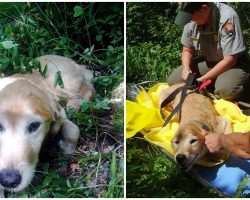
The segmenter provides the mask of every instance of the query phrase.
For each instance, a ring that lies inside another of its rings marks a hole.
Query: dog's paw
[[[80,135],[80,131],[78,127],[70,121],[69,120],[65,120],[63,123],[60,136],[58,141],[57,142],[58,145],[61,150],[66,154],[70,154],[74,153],[77,143],[78,139]]]
[[[76,146],[78,144],[66,141],[62,138],[61,137],[58,141],[57,139],[57,144],[60,150],[62,150],[64,154],[73,154],[75,152]]]

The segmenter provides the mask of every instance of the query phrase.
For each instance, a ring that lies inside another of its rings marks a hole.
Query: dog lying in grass
[[[216,112],[210,99],[202,94],[195,93],[188,89],[187,94],[188,94],[184,100],[181,110],[181,117],[179,127],[172,141],[172,146],[175,151],[175,155],[174,158],[176,163],[180,165],[182,169],[186,171],[190,170],[196,161],[203,156],[209,152],[205,144],[205,137],[209,132],[230,133],[231,131],[231,126],[230,121],[222,117],[216,115]],[[160,97],[160,104],[176,89],[184,85],[185,84],[176,84],[161,92]],[[181,92],[176,96],[171,104],[173,109],[179,104]]]
[[[80,132],[78,127],[73,123],[67,119],[64,109],[59,103],[62,98],[68,105],[79,109],[80,101],[82,98],[90,100],[94,94],[94,89],[91,81],[93,77],[93,73],[84,66],[79,65],[71,59],[59,56],[51,55],[47,55],[38,58],[41,64],[42,71],[46,66],[47,70],[45,77],[41,76],[39,72],[34,70],[33,74],[15,75],[0,79],[0,179],[1,197],[4,197],[4,189],[16,192],[21,191],[29,185],[33,177],[38,159],[38,155],[41,147],[45,139],[59,136],[59,146],[65,154],[70,154],[74,152]],[[60,71],[62,80],[65,88],[55,87],[53,82],[58,71]]]

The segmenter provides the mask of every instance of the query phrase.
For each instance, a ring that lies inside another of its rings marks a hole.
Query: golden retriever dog
[[[65,112],[59,102],[62,98],[69,106],[79,108],[79,101],[83,98],[89,100],[94,94],[94,89],[91,82],[93,76],[92,72],[85,67],[79,65],[71,59],[54,55],[47,55],[37,58],[41,63],[41,68],[47,68],[47,73],[45,77],[42,77],[39,72],[35,71],[31,74],[15,75],[0,79],[0,181],[1,197],[4,197],[4,189],[16,192],[21,191],[29,185],[33,177],[38,159],[39,152],[45,138],[50,138],[60,134],[59,146],[65,154],[70,154],[74,152],[80,132],[77,126],[67,119]],[[54,77],[59,70],[64,84],[64,89],[54,85]]]
[[[218,116],[217,115],[211,100],[207,97],[201,94],[196,93],[189,90],[187,92],[188,94],[184,100],[181,110],[181,117],[179,127],[172,141],[172,146],[175,151],[175,155],[174,158],[176,163],[179,164],[184,171],[188,171],[193,165],[196,161],[208,152],[208,150],[205,144],[205,136],[210,132],[230,133],[231,127],[229,120]],[[176,89],[184,85],[185,84],[176,84],[161,92],[160,95],[160,104]],[[175,108],[179,102],[180,98],[181,92],[180,92],[171,103],[172,107]]]

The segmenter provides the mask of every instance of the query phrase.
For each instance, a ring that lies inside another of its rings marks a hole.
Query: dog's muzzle
[[[177,163],[183,167],[185,167],[187,158],[184,154],[178,154],[176,157],[176,159]]]
[[[20,183],[22,179],[20,172],[17,170],[16,170],[5,169],[0,171],[0,183],[3,187],[8,188],[13,188],[17,187]]]

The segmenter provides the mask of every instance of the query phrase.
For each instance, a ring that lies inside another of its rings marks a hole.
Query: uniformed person
[[[181,26],[185,26],[182,34],[181,43],[183,44],[182,57],[182,65],[173,71],[168,78],[169,85],[171,85],[182,82],[187,79],[188,74],[192,72],[197,74],[197,81],[202,82],[209,79],[215,79],[215,95],[225,99],[231,100],[238,99],[243,93],[249,78],[250,61],[247,55],[247,47],[244,41],[239,19],[237,14],[234,9],[224,3],[214,2],[184,2],[180,4],[180,9],[174,23]]]

